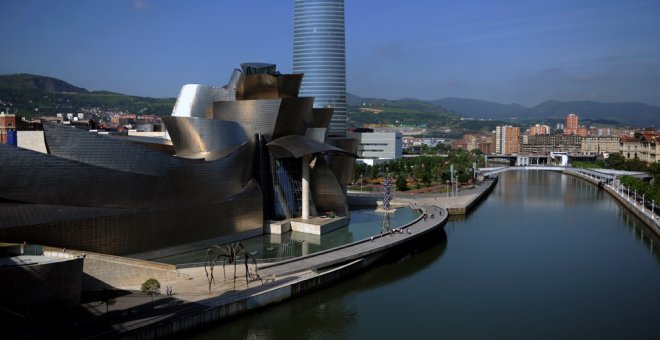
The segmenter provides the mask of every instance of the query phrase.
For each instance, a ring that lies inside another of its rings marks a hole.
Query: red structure
[[[6,114],[2,113],[0,116],[0,144],[7,144],[8,140],[8,131],[17,131],[17,125],[16,116],[13,114]]]

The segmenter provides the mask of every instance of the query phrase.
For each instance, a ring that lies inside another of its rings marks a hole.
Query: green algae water
[[[660,243],[637,219],[605,192],[578,178],[547,171],[520,171],[501,174],[499,182],[489,197],[465,218],[450,220],[445,227],[447,239],[428,249],[393,263],[383,265],[327,289],[201,330],[193,339],[225,338],[230,339],[346,339],[527,338],[658,339],[660,332]]]

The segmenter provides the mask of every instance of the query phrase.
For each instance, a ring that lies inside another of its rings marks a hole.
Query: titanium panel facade
[[[248,141],[240,125],[236,122],[208,119],[193,117],[178,117],[171,116],[162,118],[165,123],[178,157],[195,158],[206,155],[206,160],[213,160],[210,155],[218,154],[219,151],[230,150]]]
[[[235,100],[237,92],[233,89],[219,88],[206,85],[194,84],[187,84],[182,87],[172,112],[172,116],[185,117],[189,117],[212,118],[214,101],[229,100]],[[233,73],[230,82],[234,81],[234,75]]]
[[[300,95],[315,97],[314,108],[331,107],[335,110],[329,128],[329,135],[345,137],[347,126],[346,103],[345,31],[344,26],[344,0],[296,0],[294,11],[293,66],[293,73],[301,73],[305,75],[300,91]]]
[[[333,173],[330,169],[324,157],[318,157],[311,172],[311,185],[312,195],[317,211],[322,212],[327,211],[331,211],[335,212],[337,216],[345,216],[350,217],[350,213],[346,197],[342,188]]]
[[[244,182],[245,146],[219,161],[203,162],[179,159],[180,165],[165,169],[165,174],[160,176],[137,174],[105,168],[0,144],[0,197],[12,203],[0,203],[0,239],[8,241],[37,243],[112,254],[125,255],[218,237],[230,238],[245,234],[260,234],[263,226],[261,190],[254,180]]]

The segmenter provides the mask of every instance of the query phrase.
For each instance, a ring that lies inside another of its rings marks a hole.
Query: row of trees
[[[452,149],[447,154],[439,156],[432,156],[426,155],[415,157],[407,157],[372,166],[364,164],[357,164],[355,168],[354,177],[354,182],[367,183],[381,183],[383,177],[387,176],[396,179],[396,185],[398,190],[404,191],[409,189],[408,182],[416,183],[417,188],[427,187],[437,184],[441,184],[451,180],[450,170],[450,166],[454,164],[454,175],[460,183],[468,182],[472,175],[472,168],[473,162],[477,162],[477,166],[483,166],[484,162],[480,152],[477,150],[473,152],[462,149]]]

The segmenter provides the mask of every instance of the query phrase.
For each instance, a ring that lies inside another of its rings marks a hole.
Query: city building
[[[348,224],[349,212],[344,190],[352,178],[357,141],[347,139],[325,139],[333,109],[313,109],[313,97],[298,97],[302,74],[278,74],[273,64],[241,64],[242,70],[235,70],[228,85],[219,90],[209,87],[184,85],[171,115],[162,117],[171,140],[168,145],[130,139],[71,125],[43,122],[43,132],[47,153],[0,144],[0,201],[11,204],[0,204],[0,239],[6,242],[41,244],[70,249],[147,258],[175,253],[186,249],[230,242],[262,234],[271,221],[290,221],[292,230],[295,218],[305,221],[329,211]]]
[[[547,155],[552,152],[580,153],[582,145],[582,137],[575,135],[565,135],[543,135],[529,136],[527,144],[522,144],[521,149],[521,154],[534,155]]]
[[[594,155],[598,155],[614,153],[621,151],[621,147],[619,141],[619,137],[609,136],[591,136],[582,138],[581,143],[581,153],[586,154]]]
[[[9,144],[16,145],[16,138],[17,122],[15,114],[10,114],[3,112],[0,115],[0,144]]]
[[[403,144],[403,148],[405,149],[413,147],[419,147],[423,145],[426,145],[431,148],[435,147],[439,144],[445,143],[445,139],[430,137],[423,137],[405,136],[402,138]]]
[[[620,148],[625,158],[629,160],[634,159],[638,159],[645,162],[654,163],[660,161],[659,151],[657,145],[660,140],[660,132],[653,130],[647,130],[635,134],[635,136],[621,136],[619,139]]]
[[[641,145],[639,139],[633,136],[624,135],[619,137],[620,149],[625,158],[629,160],[639,158],[641,149]]]
[[[384,161],[396,159],[400,159],[402,156],[403,143],[402,142],[402,134],[399,132],[383,133],[385,132],[349,132],[346,137],[348,138],[357,140],[358,145],[357,152],[358,161],[371,165],[380,161]]]
[[[566,125],[564,129],[564,135],[577,135],[583,137],[588,136],[588,129],[584,127],[579,127],[579,118],[577,114],[571,113],[566,116]]]
[[[550,133],[550,127],[546,125],[536,124],[535,125],[528,128],[527,130],[527,134],[528,136],[541,135],[549,135]]]
[[[345,45],[344,10],[344,0],[295,0],[294,19],[293,60],[293,72],[306,74],[299,92],[301,96],[315,97],[314,108],[330,107],[334,109],[329,129],[329,135],[343,137],[347,131]]]
[[[467,133],[463,135],[463,139],[466,143],[467,150],[471,151],[476,149],[480,150],[484,154],[488,154],[492,153],[492,139],[490,134],[486,133]]]
[[[520,128],[511,126],[496,126],[496,130],[493,132],[492,137],[493,138],[492,145],[494,145],[494,153],[502,155],[514,155],[520,153],[521,147],[521,141]]]

